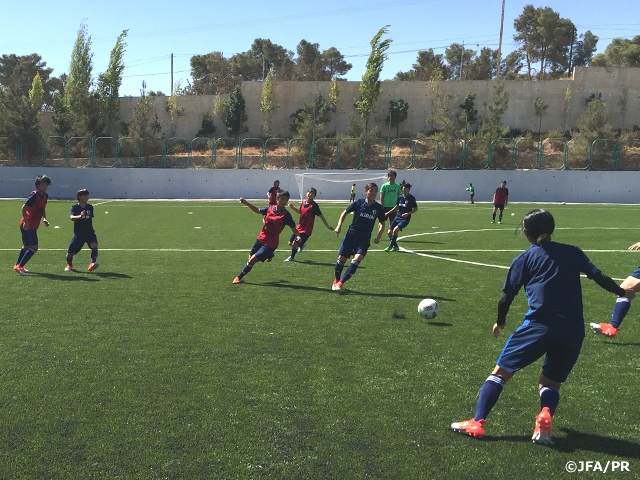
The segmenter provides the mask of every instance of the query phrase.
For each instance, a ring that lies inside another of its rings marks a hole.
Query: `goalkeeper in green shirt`
[[[468,191],[470,195],[470,203],[473,204],[474,204],[474,192],[475,190],[471,182],[469,185],[470,186],[466,188],[466,191]]]

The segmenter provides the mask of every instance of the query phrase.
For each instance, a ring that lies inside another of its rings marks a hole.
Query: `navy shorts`
[[[347,233],[344,238],[338,253],[339,256],[347,257],[347,258],[358,254],[365,256],[370,245],[370,235],[364,236],[356,235],[351,233]]]
[[[258,260],[262,262],[266,261],[268,259],[273,257],[276,249],[268,247],[260,242],[261,241],[256,240],[250,252],[249,256],[255,255]]]
[[[309,237],[310,236],[303,234],[298,235],[302,239],[298,242],[297,242],[299,247],[304,247],[305,244]],[[290,243],[293,243],[296,239],[297,235],[296,234],[292,234],[289,240]]]
[[[22,237],[22,241],[23,245],[29,245],[34,246],[38,245],[38,243],[37,230],[26,230],[21,226],[20,225],[20,229]]]
[[[400,231],[407,227],[410,222],[410,218],[403,218],[400,216],[396,216],[393,220],[389,228],[389,230],[393,230],[396,226],[398,227]]]
[[[628,276],[630,276],[639,279],[640,279],[640,267],[639,267],[633,272]]]
[[[76,254],[81,251],[85,243],[89,246],[93,243],[98,243],[96,235],[92,234],[93,235],[86,235],[82,236],[74,235],[68,248],[68,253]]]
[[[523,324],[509,337],[496,363],[502,368],[510,373],[514,373],[534,362],[546,354],[542,367],[542,374],[552,381],[562,383],[567,379],[579,356],[584,336],[578,335],[569,329],[551,326],[535,321],[526,320]]]
[[[494,209],[498,209],[502,211],[504,210],[504,204],[495,204],[494,202]]]

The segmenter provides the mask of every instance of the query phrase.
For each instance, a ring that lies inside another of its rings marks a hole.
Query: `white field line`
[[[448,253],[471,253],[494,252],[502,252],[521,253],[525,249],[428,249],[424,251],[416,250],[410,250],[400,246],[401,251],[423,257],[453,262],[492,268],[508,269],[509,266],[492,264],[456,259],[425,253],[423,252]],[[100,251],[141,252],[210,253],[237,252],[247,252],[247,249],[194,249],[160,248],[156,249],[148,248],[124,248],[120,249],[116,248],[110,249],[101,247]],[[398,240],[427,235],[435,235],[453,233],[469,233],[489,231],[502,231],[510,229],[489,228],[485,229],[472,229],[426,232],[399,237]],[[640,227],[564,227],[555,230],[592,230],[596,229],[603,230],[628,230],[640,228]],[[610,249],[599,249],[595,250],[582,250],[587,253],[635,253],[628,250]],[[308,252],[335,252],[337,249],[309,249]],[[65,251],[68,249],[38,249],[41,251]],[[0,248],[0,251],[15,251],[15,248],[7,249]],[[383,250],[370,250],[370,253],[379,253]],[[625,279],[613,278],[616,281],[621,281]]]
[[[509,266],[489,264],[443,257],[431,254],[424,253],[420,251],[407,249],[401,246],[399,250],[409,253],[424,257],[453,262],[493,268],[505,269],[509,269]],[[425,235],[434,235],[446,233],[463,233],[483,231],[505,230],[507,229],[497,229],[489,228],[487,229],[447,231],[426,232],[399,237],[398,240]],[[525,250],[510,250],[488,249],[470,249],[464,250],[446,249],[438,250],[430,249],[426,251],[443,253],[452,252],[514,252],[519,253]],[[636,227],[621,228],[619,227],[607,227],[603,228],[593,227],[580,227],[576,228],[566,227],[564,228],[558,228],[555,230],[590,230],[595,229],[608,230],[635,229]],[[582,250],[588,253],[622,253],[627,252],[632,253],[628,250],[613,250],[608,249],[604,250]],[[625,279],[619,278],[612,278],[616,281],[622,281]],[[585,274],[581,276],[586,278]]]

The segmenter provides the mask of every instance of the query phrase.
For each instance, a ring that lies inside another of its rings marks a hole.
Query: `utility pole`
[[[464,50],[464,41],[463,39],[462,46],[460,65],[459,80],[460,82],[462,79],[463,68]]]
[[[173,76],[174,69],[173,62],[173,53],[171,53],[171,76],[170,81],[171,79],[171,85],[170,90],[172,96],[173,94],[174,85]]]
[[[570,77],[573,64],[572,59],[573,61],[573,48],[575,37],[576,30],[574,26],[572,30],[572,35],[570,48],[569,57],[569,68],[567,73],[567,77]]]
[[[502,0],[502,9],[500,29],[499,40],[498,55],[497,53],[496,77],[499,78],[500,76],[501,52],[503,33],[504,18],[505,4],[505,0]]]

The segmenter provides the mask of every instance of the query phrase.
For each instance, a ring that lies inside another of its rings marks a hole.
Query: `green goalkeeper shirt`
[[[380,192],[383,194],[383,198],[382,207],[395,207],[398,197],[401,193],[401,185],[398,183],[392,183],[387,182],[382,185]]]

